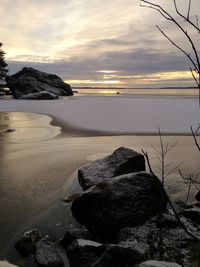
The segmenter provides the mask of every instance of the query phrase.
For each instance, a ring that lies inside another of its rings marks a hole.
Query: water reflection
[[[29,113],[21,112],[0,112],[0,142],[22,143],[23,142],[35,142],[50,139],[57,136],[61,133],[61,128],[56,126],[52,126],[50,123],[52,122],[52,118],[46,115],[42,114]]]

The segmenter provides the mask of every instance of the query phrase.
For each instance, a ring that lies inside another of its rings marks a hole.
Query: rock
[[[91,240],[85,240],[77,239],[67,251],[67,255],[70,261],[70,266],[73,267],[123,267],[130,267],[135,266],[136,263],[140,262],[148,257],[148,246],[144,244],[145,245],[137,244],[130,244],[126,243],[122,244],[108,244],[104,245],[100,243],[89,241]]]
[[[39,265],[45,267],[59,267],[64,265],[64,263],[61,258],[56,248],[55,244],[52,243],[48,240],[44,238],[43,237],[36,245],[36,247],[35,258],[38,264]]]
[[[81,196],[76,198],[72,203],[71,209],[73,215],[81,225],[85,226],[90,232],[106,241],[111,240],[119,230],[125,227],[141,225],[145,223],[148,219],[165,210],[167,202],[166,194],[162,187],[160,180],[151,174],[144,172],[140,172],[138,173],[134,173],[122,175],[108,180],[99,182],[99,183],[83,193]]]
[[[85,190],[96,184],[103,179],[111,178],[117,176],[124,174],[142,171],[145,171],[145,160],[143,155],[133,150],[124,147],[120,147],[111,154],[101,159],[96,160],[78,170],[78,177],[81,187]]]
[[[147,221],[144,225],[135,227],[128,227],[121,229],[117,236],[116,241],[117,243],[126,242],[133,242],[146,243],[144,244],[149,243],[151,232],[155,232],[157,229],[155,223],[151,223],[150,221]]]
[[[78,192],[70,194],[63,198],[63,202],[66,203],[70,203],[82,194],[81,192]]]
[[[170,262],[158,261],[152,260],[148,260],[150,261],[142,262],[143,263],[139,264],[139,267],[180,267],[182,266],[176,263]]]
[[[176,227],[178,228],[162,228],[162,248],[160,242],[159,242],[161,235],[160,229],[156,226],[156,221],[153,217],[153,220],[147,221],[144,225],[136,227],[128,227],[121,230],[116,238],[115,243],[124,243],[122,242],[133,244],[131,243],[148,244],[149,246],[149,252],[150,257],[154,259],[158,259],[162,258],[163,261],[176,262],[184,266],[191,266],[184,263],[189,262],[191,255],[189,250],[188,252],[188,242],[190,242],[189,237],[182,228]],[[188,229],[188,230],[196,234],[194,230],[190,228],[188,224],[184,223]]]
[[[195,206],[200,208],[200,201],[196,202],[195,201],[194,206]]]
[[[11,133],[17,131],[13,128],[8,128],[4,130],[4,133]]]
[[[175,228],[180,226],[178,225],[180,225],[175,216],[164,213],[162,214],[160,214],[157,219],[157,225],[158,227]]]
[[[195,207],[190,209],[185,209],[182,213],[183,216],[192,220],[193,221],[197,222],[198,224],[200,221],[200,209],[199,207]]]
[[[7,85],[10,89],[12,93],[14,98],[21,98],[29,94],[33,94],[38,93],[42,91],[46,91],[50,93],[54,94],[58,96],[73,95],[72,89],[71,89],[70,85],[67,84],[62,81],[57,75],[45,73],[35,69],[25,67],[20,71],[6,78]],[[49,96],[48,94],[48,98],[49,100]]]
[[[72,245],[68,248],[67,253],[67,257],[69,258],[70,262],[70,267],[95,267],[99,265],[96,265],[96,264],[101,256],[105,250],[105,246],[103,244],[88,240],[80,239],[75,240]]]
[[[195,199],[198,201],[200,201],[200,189],[196,195],[195,194]]]
[[[58,99],[58,95],[51,93],[47,91],[40,91],[42,92],[32,93],[28,94],[22,97],[21,98],[21,99],[32,100],[40,100],[38,99],[45,100]]]
[[[36,244],[41,238],[42,240],[42,235],[38,229],[33,229],[29,231],[24,233],[22,237],[19,239],[15,245],[15,247],[22,257],[26,257],[34,253],[36,249]]]
[[[91,234],[90,233],[86,228],[82,227],[78,228],[76,228],[67,230],[67,231],[64,236],[60,241],[59,243],[66,249],[77,239],[82,239],[95,241]]]

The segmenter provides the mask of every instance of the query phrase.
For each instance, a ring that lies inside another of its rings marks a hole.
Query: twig
[[[191,125],[191,130],[195,143],[198,150],[200,151],[200,146],[198,142],[195,134]]]

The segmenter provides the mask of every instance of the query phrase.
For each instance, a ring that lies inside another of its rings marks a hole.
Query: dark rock
[[[151,174],[144,172],[140,172],[138,173],[126,174],[100,182],[85,192],[79,197],[74,200],[71,207],[73,215],[81,225],[85,226],[89,231],[107,241],[114,237],[117,232],[124,227],[141,225],[145,223],[148,219],[165,210],[167,201],[166,194],[162,187],[160,180]]]
[[[148,260],[150,261],[142,262],[141,265],[140,263],[138,267],[180,267],[182,266],[178,264],[173,262],[166,262],[162,261]]]
[[[179,227],[180,225],[180,224],[177,220],[175,216],[164,213],[165,214],[160,214],[157,219],[157,226],[159,227],[174,228]]]
[[[56,75],[52,74],[48,74],[32,68],[23,68],[22,70],[6,78],[7,85],[10,89],[15,99],[16,98],[21,98],[25,96],[25,95],[38,93],[42,91],[47,91],[58,96],[73,95],[72,89],[71,89],[70,85],[67,84],[63,82],[61,78],[60,78]]]
[[[125,228],[120,231],[115,241],[116,242],[133,244],[138,242],[140,244],[149,244],[149,252],[150,258],[157,259],[161,259],[168,262],[169,261],[176,262],[184,266],[191,266],[189,265],[185,264],[190,258],[191,255],[188,249],[189,236],[183,229],[178,227],[176,228],[162,228],[162,240],[161,235],[160,228],[157,227],[155,220],[149,220],[144,225],[130,228],[130,227]],[[184,221],[184,223],[189,231],[193,232],[196,236],[196,229]]]
[[[96,160],[78,170],[78,177],[81,187],[85,190],[96,184],[103,179],[107,179],[124,174],[142,171],[145,171],[145,161],[143,155],[133,150],[124,147],[120,147],[111,154],[101,159]]]
[[[56,248],[56,245],[52,243],[48,240],[44,238],[45,239],[41,239],[36,245],[36,247],[35,258],[39,266],[46,267],[60,267],[64,265],[64,263],[61,258]]]
[[[67,230],[67,231],[64,236],[60,241],[59,243],[66,249],[77,239],[82,239],[95,241],[91,234],[90,233],[86,228],[82,227],[78,228],[76,228]]]
[[[130,242],[131,243],[126,242],[122,242],[116,245],[114,244],[110,244],[106,245],[106,249],[104,253],[99,261],[99,265],[96,266],[100,267],[102,266],[107,267],[122,267],[120,266],[127,267],[132,267],[136,264],[140,262],[148,259],[149,251],[149,247],[148,245],[144,243]]]
[[[81,192],[77,192],[72,194],[66,196],[66,197],[63,198],[63,202],[66,203],[70,203],[82,194]]]
[[[5,133],[11,133],[17,131],[13,128],[7,128],[9,129],[5,129],[4,132]]]
[[[144,225],[135,227],[127,227],[120,230],[115,241],[116,243],[127,242],[133,242],[133,243],[137,241],[137,242],[146,244],[149,243],[151,232],[151,231],[155,232],[157,229],[155,223],[151,223],[150,221],[147,221]]]
[[[199,192],[195,195],[195,199],[198,201],[200,201],[200,191],[197,191]]]
[[[58,99],[58,95],[51,93],[47,91],[40,91],[42,92],[32,93],[28,94],[22,97],[21,98],[21,99],[30,100],[47,100]]]
[[[200,208],[196,207],[189,209],[185,209],[182,213],[183,217],[184,215],[185,217],[190,219],[195,222],[200,223]]]
[[[41,238],[42,240],[42,235],[39,230],[35,229],[25,232],[23,236],[19,239],[15,245],[15,247],[22,257],[26,257],[34,253],[36,249],[36,244]]]
[[[99,259],[105,250],[105,246],[103,244],[95,242],[88,240],[80,239],[75,240],[72,245],[68,248],[67,253],[67,257],[69,258],[70,262],[70,267],[94,267],[99,266],[95,264],[99,261]]]
[[[195,206],[200,208],[200,201],[196,202],[195,201],[194,206]]]
[[[148,258],[148,246],[144,244],[143,245],[139,244],[130,244],[126,243],[122,244],[110,244],[104,245],[100,243],[94,242],[88,240],[84,240],[78,239],[71,245],[67,251],[67,255],[70,261],[70,266],[73,267],[123,267],[130,267],[135,266],[135,264],[143,260]]]

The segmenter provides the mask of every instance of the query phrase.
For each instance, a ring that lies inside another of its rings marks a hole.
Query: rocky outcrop
[[[81,187],[85,190],[96,184],[103,179],[107,179],[124,174],[142,171],[145,171],[145,161],[143,155],[131,149],[120,147],[111,154],[101,159],[99,159],[83,167],[78,170],[78,177]]]
[[[39,99],[40,92],[43,100],[46,95],[47,99],[52,99],[53,95],[60,96],[64,96],[73,95],[72,89],[71,89],[70,85],[69,85],[62,81],[62,79],[57,76],[57,75],[45,73],[35,69],[25,67],[20,71],[6,78],[7,85],[11,91],[13,95],[14,98],[24,98],[25,100],[25,96],[30,95],[28,96],[32,98],[26,98],[29,99]],[[47,94],[48,91],[51,94]]]
[[[74,200],[71,208],[73,215],[81,225],[85,226],[89,231],[95,235],[100,237],[105,241],[111,240],[119,230],[125,227],[140,225],[144,223],[153,216],[165,210],[167,201],[166,194],[163,189],[160,180],[153,175],[145,172],[140,172],[138,173],[126,174],[100,182],[85,192]]]

